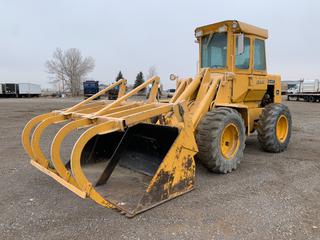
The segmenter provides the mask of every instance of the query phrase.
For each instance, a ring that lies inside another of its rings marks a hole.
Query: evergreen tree
[[[145,80],[144,79],[143,73],[141,72],[139,72],[136,77],[135,83],[134,84],[134,88],[138,87],[139,86],[144,83]],[[145,92],[145,89],[144,89],[139,92],[141,93]]]
[[[116,78],[116,81],[120,81],[119,80],[124,78],[122,73],[120,70]]]

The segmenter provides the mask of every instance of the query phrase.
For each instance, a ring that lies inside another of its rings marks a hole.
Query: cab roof
[[[232,28],[234,32],[241,32],[243,33],[255,35],[263,38],[266,39],[268,38],[268,31],[265,29],[261,28],[236,20],[228,20],[220,22],[219,22],[212,24],[199,27],[195,29],[195,32],[202,31],[204,35],[209,33],[215,30],[218,30],[216,29],[225,25]]]

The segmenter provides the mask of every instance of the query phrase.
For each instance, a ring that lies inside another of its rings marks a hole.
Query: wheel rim
[[[237,126],[232,123],[230,123],[223,129],[221,137],[220,145],[220,149],[223,156],[225,158],[228,160],[229,160],[237,153],[240,143],[239,132]]]
[[[277,121],[276,130],[276,134],[278,141],[282,143],[285,142],[286,139],[288,134],[288,120],[286,116],[285,115],[281,115],[278,119]]]

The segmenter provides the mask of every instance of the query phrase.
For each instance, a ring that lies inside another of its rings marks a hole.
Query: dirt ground
[[[0,239],[235,239],[320,239],[320,103],[286,102],[293,114],[293,129],[291,143],[287,151],[280,154],[265,153],[260,148],[255,135],[247,139],[244,158],[239,168],[230,174],[222,175],[210,173],[197,164],[196,190],[168,202],[133,218],[129,219],[115,211],[101,207],[89,200],[82,200],[66,189],[30,165],[28,157],[21,144],[20,136],[25,123],[36,115],[71,105],[78,100],[70,99],[0,99],[0,217]]]

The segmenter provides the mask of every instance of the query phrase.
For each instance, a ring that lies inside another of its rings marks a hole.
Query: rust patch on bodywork
[[[174,162],[172,162],[173,166],[172,168],[167,170],[163,169],[160,170],[155,177],[155,180],[150,190],[145,193],[141,199],[138,206],[136,210],[138,211],[148,206],[156,204],[172,198],[182,194],[182,193],[187,192],[193,189],[195,180],[195,165],[193,157],[190,154],[186,155],[187,150],[182,147],[176,149]]]

